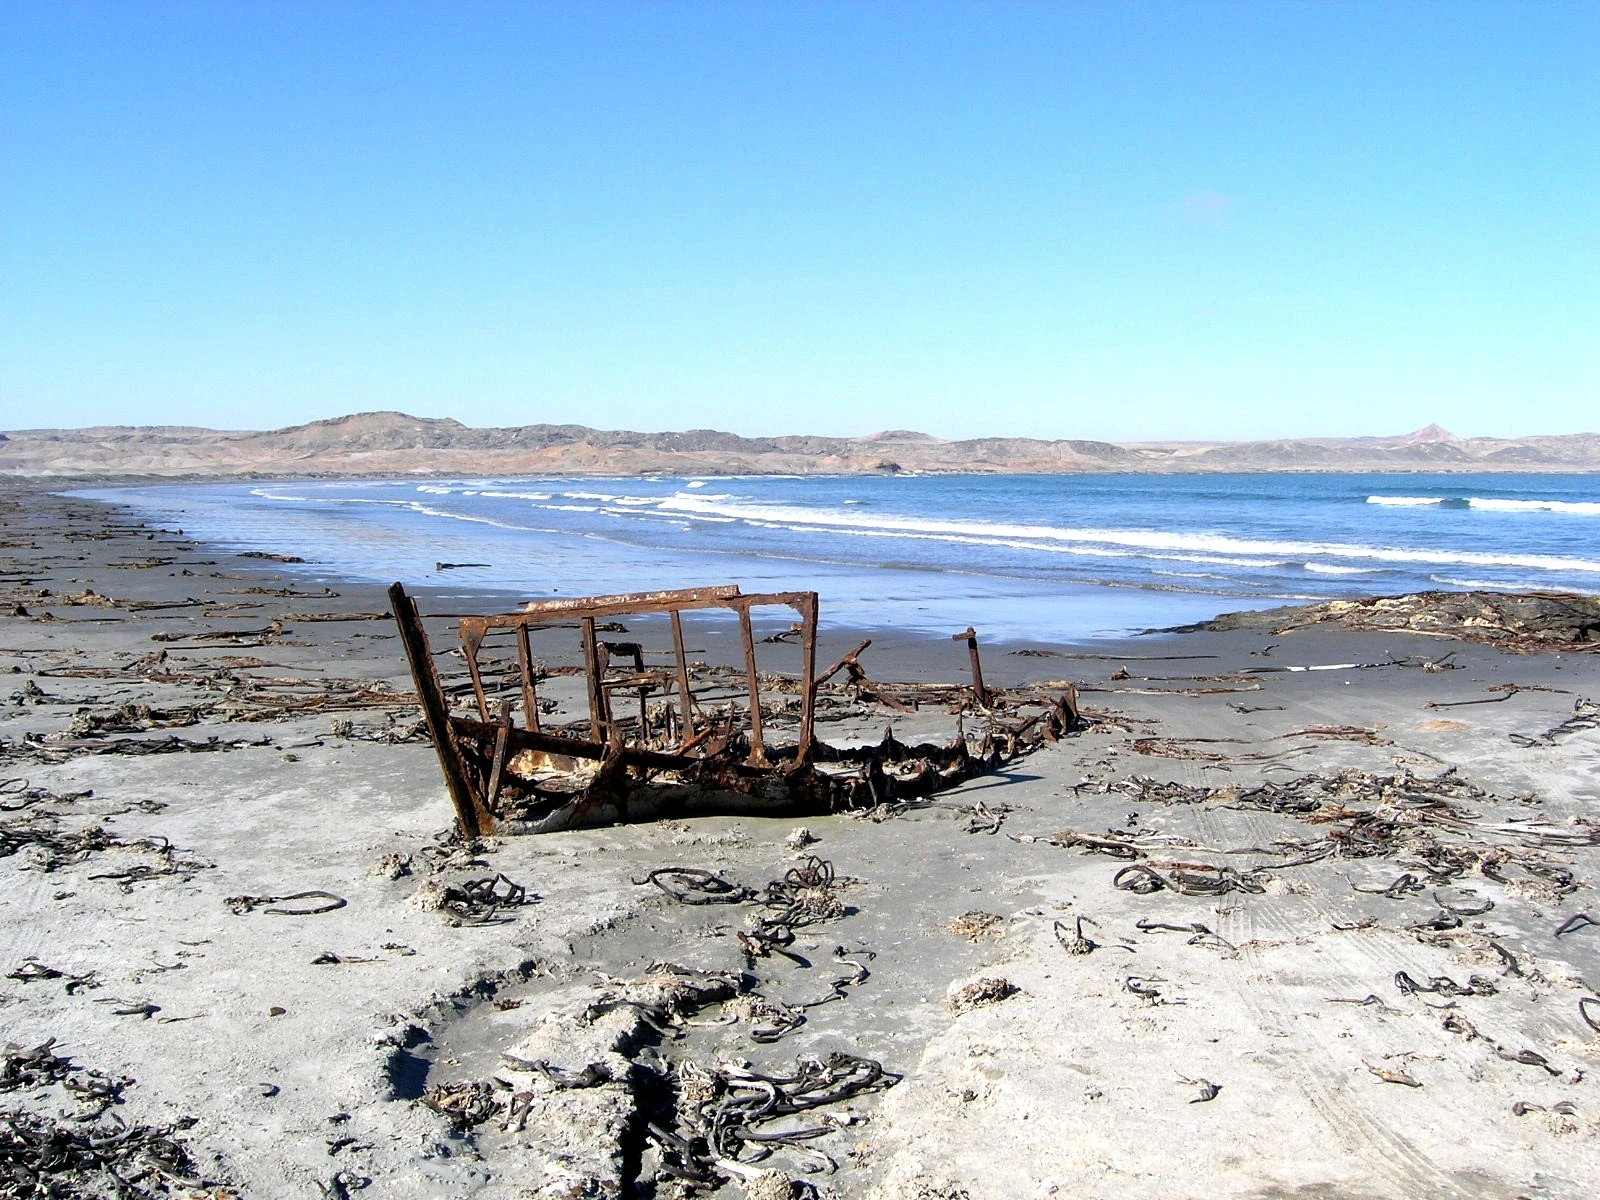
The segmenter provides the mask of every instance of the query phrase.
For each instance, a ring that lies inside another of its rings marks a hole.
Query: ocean
[[[77,492],[130,506],[145,519],[221,547],[297,555],[309,561],[281,569],[308,584],[354,580],[440,587],[479,607],[540,596],[593,594],[733,582],[747,592],[817,589],[824,624],[950,634],[972,625],[990,640],[1082,641],[1196,621],[1233,609],[1442,588],[1600,592],[1600,475],[1209,474],[1205,475],[577,477],[367,480],[167,485]],[[474,564],[441,571],[439,563]]]

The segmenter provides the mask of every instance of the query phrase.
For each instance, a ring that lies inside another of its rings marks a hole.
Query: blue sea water
[[[130,505],[146,518],[219,546],[300,555],[311,561],[283,569],[322,583],[346,579],[442,586],[482,600],[600,593],[733,582],[749,592],[812,587],[821,593],[823,622],[949,633],[972,624],[991,639],[1083,640],[1203,619],[1222,611],[1319,599],[1445,588],[1600,592],[1600,475],[1247,474],[1242,475],[571,477],[272,482],[101,489],[78,493]],[[439,573],[438,562],[486,564]]]

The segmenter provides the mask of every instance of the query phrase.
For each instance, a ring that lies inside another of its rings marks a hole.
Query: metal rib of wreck
[[[858,661],[865,642],[820,675],[816,669],[817,593],[809,591],[745,595],[734,585],[531,602],[519,612],[459,618],[459,635],[476,715],[453,714],[415,600],[396,582],[388,593],[426,721],[463,835],[552,831],[685,814],[812,815],[915,800],[998,768],[1084,725],[1071,687],[1058,695],[984,687],[974,631],[965,631],[974,676],[972,687],[923,688],[923,694],[980,715],[985,731],[971,739],[959,729],[949,744],[906,745],[889,731],[877,745],[835,748],[814,735],[819,691],[842,671],[854,696],[906,712],[913,706],[867,678]],[[744,657],[744,703],[707,713],[699,703],[684,648],[682,613],[709,609],[737,614]],[[798,730],[793,745],[772,744],[766,736],[778,714],[764,716],[751,609],[789,607],[800,619],[780,640],[798,638],[803,663],[798,680],[783,680],[785,691],[798,693]],[[530,648],[530,632],[575,623],[579,629],[588,720],[584,732],[540,728],[539,668]],[[673,645],[671,669],[647,670],[639,644],[601,641],[601,623],[623,617],[668,617]],[[492,711],[480,655],[487,637],[509,633],[515,644],[523,727],[517,727],[509,698]],[[638,700],[638,716],[618,714],[615,701],[632,696]]]

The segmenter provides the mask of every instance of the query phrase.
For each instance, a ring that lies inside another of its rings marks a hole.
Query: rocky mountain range
[[[1316,438],[1245,442],[1159,442],[1124,444],[1075,439],[985,438],[948,441],[902,429],[853,438],[810,436],[747,437],[710,430],[650,433],[598,430],[579,425],[536,424],[509,428],[472,428],[451,419],[419,418],[396,412],[372,412],[266,431],[220,431],[190,427],[147,426],[15,431],[0,435],[0,475],[83,479],[113,476],[206,477],[586,474],[900,473],[1262,472],[1266,471],[1411,472],[1485,471],[1600,472],[1600,435],[1590,433],[1516,438],[1458,438],[1437,426],[1394,437]]]

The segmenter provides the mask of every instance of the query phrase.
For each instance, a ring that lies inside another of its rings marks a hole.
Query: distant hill
[[[375,411],[263,432],[216,431],[190,427],[103,427],[69,430],[16,430],[0,434],[0,475],[87,478],[128,475],[225,477],[583,473],[598,474],[674,474],[971,472],[998,473],[1357,471],[1600,471],[1600,434],[1514,438],[1458,438],[1436,425],[1395,437],[1289,439],[1257,442],[1162,442],[1119,445],[1101,441],[986,438],[949,441],[902,429],[849,439],[799,435],[751,438],[712,430],[646,433],[546,424],[477,430],[450,419],[419,418],[396,412]]]

